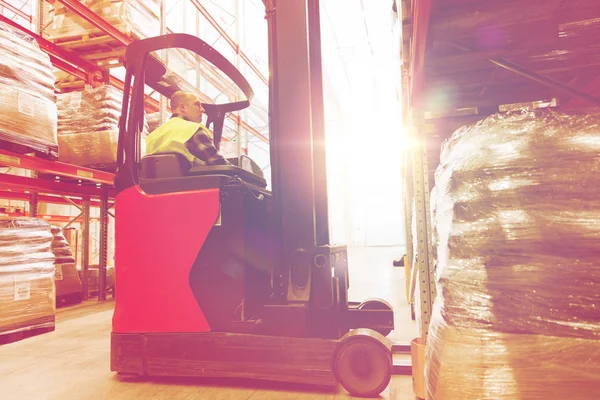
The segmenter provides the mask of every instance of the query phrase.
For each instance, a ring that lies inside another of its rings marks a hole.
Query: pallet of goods
[[[71,92],[58,95],[58,108],[59,112],[58,125],[58,140],[60,151],[60,161],[71,164],[107,170],[114,170],[116,163],[119,125],[118,125],[121,112],[122,96],[122,91],[109,85],[103,85],[96,88],[91,88],[76,92]]]
[[[53,253],[55,256],[55,271],[56,293],[57,304],[70,304],[82,302],[82,283],[79,277],[73,254],[70,246],[65,237],[61,228],[53,225],[52,230],[53,237],[52,248]]]
[[[55,88],[55,77],[52,71],[52,66],[49,56],[40,49],[34,38],[0,21],[0,147],[21,153],[34,153],[39,156],[54,159],[58,158],[57,131],[57,114]]]
[[[55,2],[50,12],[51,18],[51,24],[47,30],[48,38],[63,48],[76,52],[85,59],[100,65],[106,64],[107,68],[121,65],[110,61],[120,60],[124,57],[125,46],[93,25],[59,2]],[[81,2],[96,14],[121,32],[133,39],[152,37],[160,35],[160,6],[158,0],[82,0]]]
[[[568,115],[553,112],[524,110],[492,116],[471,126],[459,129],[443,147],[441,163],[436,172],[435,208],[437,263],[436,277],[437,291],[426,349],[427,400],[503,400],[524,399],[533,400],[560,399],[594,400],[600,398],[600,262],[598,256],[600,245],[600,117],[593,115]]]
[[[51,248],[53,238],[50,225],[44,220],[25,217],[0,219],[0,344],[11,342],[32,335],[53,331],[55,326],[55,258]]]

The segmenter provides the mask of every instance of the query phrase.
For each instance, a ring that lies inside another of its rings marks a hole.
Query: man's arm
[[[220,155],[214,144],[212,139],[204,129],[200,128],[196,132],[186,143],[186,147],[194,156],[203,161],[208,165],[226,165],[231,164],[221,155]]]

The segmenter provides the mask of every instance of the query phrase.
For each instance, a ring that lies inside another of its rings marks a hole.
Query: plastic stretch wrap
[[[160,35],[160,4],[158,0],[82,0],[81,2],[91,10],[123,33],[140,38],[152,37]],[[103,32],[79,16],[63,4],[56,2],[52,11],[52,22],[47,31],[49,36],[55,40],[60,40],[85,36],[105,36]]]
[[[14,219],[0,219],[0,334],[4,334],[21,331],[40,328],[53,328],[55,319],[55,288],[54,277],[55,271],[54,262],[55,258],[51,250],[51,245],[53,237],[48,223],[43,220],[23,217]]]
[[[55,89],[55,78],[49,56],[41,50],[33,37],[27,35],[0,21],[0,107],[2,114],[0,121],[0,140],[6,140],[12,143],[20,144],[46,153],[50,151],[56,156],[57,138],[57,115]]]
[[[55,271],[56,293],[57,298],[62,298],[66,296],[71,295],[79,300],[81,299],[82,291],[82,284],[78,274],[71,248],[64,235],[60,227],[52,226],[53,239],[52,244],[52,251],[55,256]]]
[[[436,172],[435,209],[437,243],[436,297],[428,341],[426,370],[428,399],[595,399],[600,398],[600,388],[596,385],[600,377],[600,263],[597,250],[600,246],[600,118],[596,116],[570,116],[556,113],[519,111],[506,115],[496,115],[455,132],[442,149],[441,163]]]
[[[60,151],[60,160],[67,163],[85,166],[93,166],[111,164],[116,162],[118,142],[119,120],[121,112],[122,96],[122,90],[108,85],[103,85],[96,88],[92,88],[79,92],[71,92],[58,95],[58,108],[59,112],[58,127],[58,139]],[[143,133],[147,134],[147,124],[145,124]]]

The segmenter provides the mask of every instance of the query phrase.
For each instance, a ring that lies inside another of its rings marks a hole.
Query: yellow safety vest
[[[187,148],[185,144],[195,133],[199,129],[204,129],[212,138],[212,134],[203,124],[187,121],[179,117],[172,117],[167,122],[160,126],[148,135],[146,139],[146,154],[175,153],[181,154],[189,161],[192,167],[206,164],[194,156]]]

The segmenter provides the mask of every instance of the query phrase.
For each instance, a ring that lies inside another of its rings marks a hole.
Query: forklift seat
[[[223,175],[231,177],[238,177],[247,182],[262,188],[266,188],[267,183],[262,175],[262,171],[258,169],[261,174],[259,175],[254,171],[255,167],[251,171],[237,166],[237,161],[232,165],[208,165],[191,168],[191,164],[182,155],[175,153],[163,153],[144,156],[141,161],[141,165],[140,178],[144,180],[158,180],[193,177],[198,176]]]
[[[164,153],[144,156],[141,161],[141,168],[140,177],[147,179],[158,179],[182,177],[186,175],[186,172],[190,170],[191,165],[181,154],[175,153]]]

